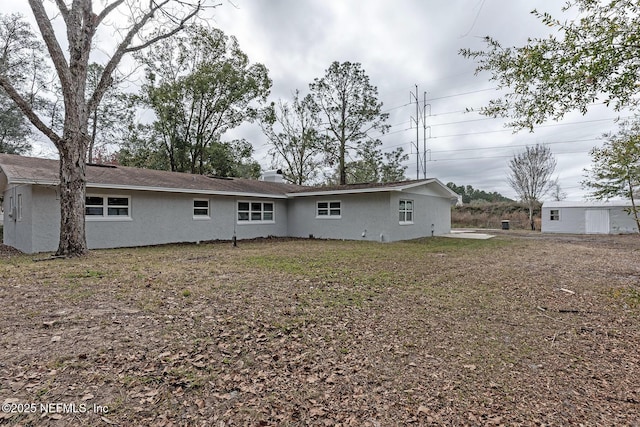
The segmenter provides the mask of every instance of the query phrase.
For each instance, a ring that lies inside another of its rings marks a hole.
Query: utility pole
[[[418,86],[416,83],[415,88],[415,93],[410,91],[410,103],[416,102],[415,103],[416,112],[415,117],[411,117],[411,124],[415,123],[416,129],[416,140],[414,144],[416,151],[416,179],[420,179],[421,168],[423,177],[426,180],[427,168],[427,152],[428,152],[427,148],[426,135],[427,129],[429,129],[429,138],[431,138],[431,127],[426,125],[426,110],[429,109],[429,117],[431,114],[431,105],[427,103],[427,92],[423,91],[423,104],[422,111],[420,111],[420,104],[418,96]],[[421,117],[422,115],[423,133],[423,146],[422,159],[420,153],[419,134]]]
[[[429,111],[429,116],[431,116],[431,105],[427,103],[427,94],[426,90],[423,94],[423,110],[422,114],[423,124],[423,178],[426,179],[427,177],[427,154],[429,151],[429,158],[430,156],[430,150],[427,149],[427,136],[426,138],[427,128],[429,131],[429,138],[431,138],[431,126],[427,126],[426,120],[427,114],[426,116],[427,106]]]
[[[416,112],[415,118],[411,116],[411,121],[415,122],[416,128],[416,139],[415,143],[416,151],[416,179],[420,179],[420,170],[419,137],[419,120],[420,122],[419,112],[418,86],[416,83],[415,88],[415,93],[410,92],[410,103],[415,100],[415,104]]]

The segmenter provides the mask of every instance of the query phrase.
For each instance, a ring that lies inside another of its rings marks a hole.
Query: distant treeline
[[[463,186],[458,186],[452,182],[445,184],[452,190],[456,193],[462,196],[462,202],[467,205],[473,201],[478,201],[480,200],[492,203],[499,202],[513,202],[513,200],[503,196],[500,193],[496,192],[489,193],[482,190],[474,189],[471,185]]]

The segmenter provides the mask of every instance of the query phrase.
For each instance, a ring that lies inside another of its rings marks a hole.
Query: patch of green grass
[[[102,278],[107,274],[103,272],[95,270],[87,269],[87,270],[79,272],[70,273],[65,276],[67,278]]]
[[[640,291],[634,288],[630,287],[621,287],[619,288],[612,288],[607,292],[610,297],[616,300],[622,301],[626,305],[631,308],[636,308],[640,307]]]

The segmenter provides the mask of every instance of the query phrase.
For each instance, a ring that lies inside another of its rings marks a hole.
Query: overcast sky
[[[226,3],[218,8],[212,24],[237,37],[241,46],[253,61],[265,63],[273,80],[272,99],[290,100],[295,89],[306,93],[309,83],[322,76],[332,61],[359,62],[377,88],[385,111],[389,112],[390,131],[381,137],[386,152],[402,146],[410,156],[407,172],[409,178],[416,178],[416,130],[411,118],[416,116],[415,103],[410,103],[417,84],[420,103],[427,91],[427,148],[430,152],[427,168],[427,176],[488,191],[497,191],[509,197],[517,197],[506,181],[509,159],[529,145],[540,143],[549,144],[556,158],[559,183],[570,199],[580,199],[588,192],[579,185],[584,176],[583,169],[590,166],[589,149],[602,143],[601,134],[618,127],[612,120],[620,114],[602,107],[595,108],[586,116],[572,114],[560,123],[550,122],[531,133],[524,131],[514,134],[512,130],[504,127],[503,120],[488,118],[466,110],[483,106],[500,95],[488,74],[474,75],[475,63],[458,54],[461,48],[483,48],[483,36],[491,35],[506,45],[523,45],[529,37],[544,36],[549,30],[529,12],[533,9],[571,18],[570,14],[562,15],[560,8],[564,2],[495,0],[450,0],[445,2],[422,0],[328,0],[234,0],[235,8]],[[266,142],[256,127],[246,126],[240,132],[255,145],[257,159],[266,167],[269,163]],[[422,121],[419,136],[420,152],[424,151]]]
[[[602,143],[600,137],[605,131],[618,129],[613,120],[619,113],[598,106],[586,115],[572,114],[559,123],[550,122],[531,133],[525,130],[515,134],[498,119],[488,118],[466,109],[477,109],[500,95],[487,74],[474,75],[475,63],[458,54],[461,48],[483,48],[482,38],[488,34],[506,45],[523,45],[529,37],[541,36],[550,30],[529,13],[534,8],[561,17],[560,7],[565,2],[496,0],[449,0],[445,2],[425,0],[234,0],[215,9],[210,24],[236,37],[251,61],[266,64],[273,84],[270,100],[290,100],[296,88],[304,95],[314,78],[320,78],[333,61],[359,62],[377,89],[385,111],[389,113],[390,132],[379,136],[386,152],[402,146],[409,155],[407,178],[416,178],[416,127],[412,120],[416,115],[416,106],[410,93],[417,91],[421,111],[424,91],[429,105],[426,111],[428,161],[426,174],[446,183],[450,181],[490,192],[495,191],[512,198],[517,197],[506,181],[509,159],[529,145],[548,143],[556,157],[559,183],[570,199],[580,199],[588,193],[579,185],[590,162],[589,149]],[[226,137],[247,139],[254,145],[256,158],[265,169],[269,167],[268,144],[257,125],[246,125]],[[423,124],[420,120],[419,147],[423,151]]]

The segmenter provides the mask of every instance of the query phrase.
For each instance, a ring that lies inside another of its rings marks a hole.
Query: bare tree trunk
[[[86,152],[84,143],[69,144],[68,150],[60,150],[60,206],[61,210],[60,237],[58,249],[55,255],[80,256],[87,253],[87,248],[85,234],[85,199],[86,179],[85,174],[86,170],[85,159]]]
[[[636,203],[634,195],[634,187],[631,178],[630,174],[629,173],[627,180],[629,188],[630,199],[632,206],[631,210],[634,216],[635,221],[638,228],[638,233],[640,233],[640,224],[639,209]]]
[[[529,216],[530,226],[532,231],[535,231],[535,223],[533,217],[534,206],[533,204],[529,204]]]
[[[346,149],[344,141],[340,141],[339,160],[339,184],[344,186],[347,182],[346,171],[346,163],[345,159],[346,155]]]

